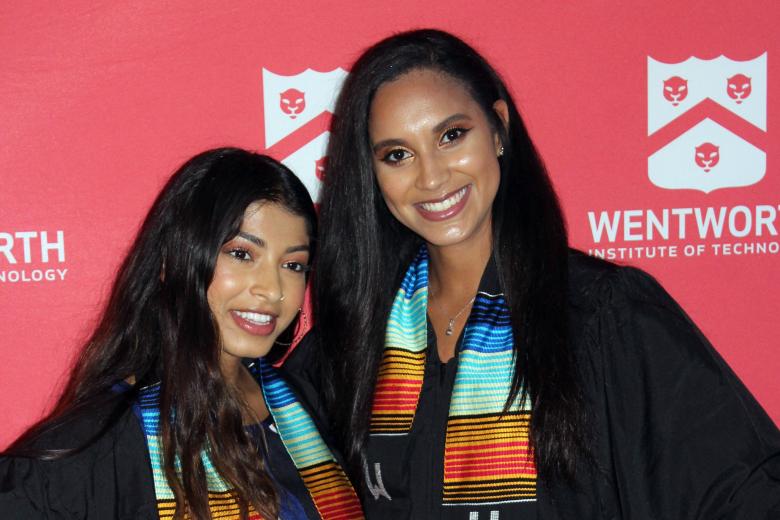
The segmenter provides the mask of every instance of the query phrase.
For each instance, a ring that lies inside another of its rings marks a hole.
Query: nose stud
[[[284,301],[285,297],[286,296],[282,294],[280,298],[279,299],[280,303],[282,301]]]

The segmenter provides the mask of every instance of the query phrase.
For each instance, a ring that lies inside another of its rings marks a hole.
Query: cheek
[[[285,298],[284,302],[289,307],[297,311],[298,308],[302,305],[304,298],[306,286],[305,277],[301,276],[298,278],[293,278],[291,275],[291,279],[284,281],[283,291]]]
[[[220,308],[233,296],[240,291],[241,284],[240,277],[226,269],[221,269],[217,268],[207,291],[207,299],[212,312],[215,312]]]
[[[467,173],[476,180],[481,190],[489,193],[496,191],[500,180],[500,165],[497,158],[493,153],[492,143],[486,142],[477,147],[466,151],[454,160],[453,167]]]
[[[389,173],[379,173],[376,178],[381,193],[386,204],[392,213],[397,217],[396,209],[403,204],[403,198],[406,191],[405,181],[400,175]]]

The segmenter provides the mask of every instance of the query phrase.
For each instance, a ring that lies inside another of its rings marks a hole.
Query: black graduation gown
[[[98,520],[120,519],[125,520],[157,520],[158,516],[154,484],[146,439],[139,421],[129,405],[111,426],[79,453],[54,461],[45,461],[21,457],[0,457],[0,520],[75,519]],[[319,518],[313,503],[294,465],[274,429],[266,429],[269,450],[267,458],[273,479],[294,497],[288,511],[300,512],[301,506],[307,518]],[[34,446],[47,449],[70,448],[83,445],[100,431],[111,408],[106,406],[38,439]],[[282,374],[298,396],[316,396],[307,381],[281,370]],[[300,401],[308,409],[305,398]],[[311,414],[316,423],[316,413]]]
[[[491,519],[487,510],[478,518],[496,520],[532,517],[557,520],[608,519],[644,520],[655,519],[780,519],[780,432],[690,319],[652,277],[635,268],[621,267],[574,252],[570,255],[568,319],[569,336],[581,379],[589,425],[587,434],[594,464],[584,463],[574,485],[538,485],[536,507],[509,511]],[[440,518],[441,478],[421,478],[410,459],[420,455],[409,441],[410,451],[383,458],[396,466],[382,468],[383,484],[391,498],[366,490],[362,493],[367,519]],[[416,420],[440,424],[442,450],[449,399],[436,398],[437,385],[423,385],[418,412],[431,414]],[[314,363],[315,340],[304,341],[295,355]],[[425,459],[431,477],[439,474],[437,467]],[[442,376],[446,389],[453,390],[446,371]],[[469,520],[470,511],[463,510],[464,520]]]
[[[591,449],[597,463],[580,474],[575,486],[539,487],[539,518],[570,519],[593,518],[618,519],[780,519],[780,431],[682,309],[653,278],[637,269],[617,266],[576,253],[570,257],[569,331],[582,380],[590,428]]]

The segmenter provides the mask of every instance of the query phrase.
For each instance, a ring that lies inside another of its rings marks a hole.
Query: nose
[[[269,302],[274,303],[283,299],[283,288],[279,270],[275,268],[275,265],[269,264],[267,265],[260,265],[252,272],[251,279],[250,292],[255,296]]]
[[[446,183],[449,178],[450,174],[449,168],[444,159],[436,154],[428,153],[419,153],[418,168],[418,173],[415,181],[415,185],[418,189],[423,190],[434,191]]]

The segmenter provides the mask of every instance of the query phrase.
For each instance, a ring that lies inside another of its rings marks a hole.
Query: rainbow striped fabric
[[[283,443],[299,472],[321,518],[329,520],[343,520],[364,519],[359,499],[341,467],[320,436],[313,421],[285,382],[274,368],[260,359],[249,368],[263,390],[268,407]],[[136,411],[141,419],[150,456],[159,516],[161,520],[173,519],[176,505],[173,492],[169,487],[162,468],[162,445],[159,430],[160,383],[143,388],[136,402]],[[209,493],[209,505],[213,520],[232,520],[240,518],[240,510],[233,491],[216,470],[206,449],[201,455],[206,474]],[[260,520],[261,516],[253,509],[249,509],[249,520]]]
[[[322,519],[333,520],[344,520],[363,519],[361,504],[347,476],[321,437],[313,421],[275,368],[261,359],[249,369],[254,373],[259,374],[267,405],[276,425],[277,430],[315,505]]]
[[[509,314],[503,295],[480,291],[476,297],[464,331],[453,392],[451,398],[445,437],[444,474],[442,505],[447,506],[471,506],[536,500],[536,469],[529,439],[530,405],[516,400],[508,412],[503,411],[514,373],[512,332]],[[380,366],[371,419],[371,435],[407,435],[412,427],[422,385],[427,347],[427,310],[428,260],[427,249],[423,248],[408,270],[394,301],[388,322],[383,358]]]
[[[370,429],[372,435],[404,435],[411,429],[423,381],[427,343],[427,324],[426,326],[428,265],[426,256],[425,262],[414,262],[407,272],[393,303],[387,325],[383,358],[380,364],[374,397]]]

